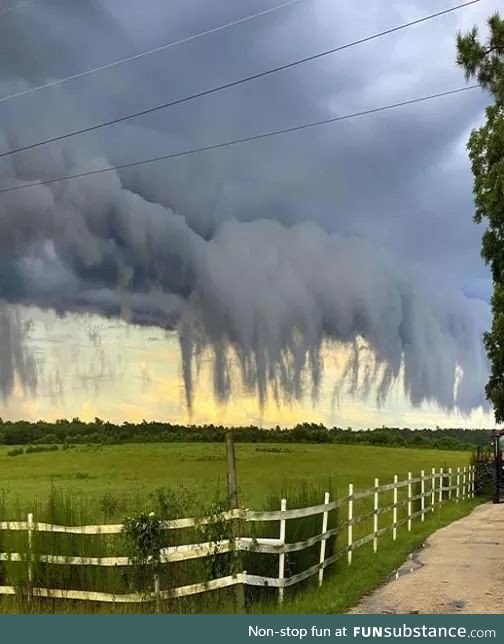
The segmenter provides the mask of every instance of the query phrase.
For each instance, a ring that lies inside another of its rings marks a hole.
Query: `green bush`
[[[54,452],[59,450],[59,446],[57,445],[35,445],[37,446],[29,445],[25,450],[25,454],[28,454],[44,452]]]
[[[7,455],[10,456],[16,456],[24,454],[24,448],[14,448],[14,449],[7,451]]]

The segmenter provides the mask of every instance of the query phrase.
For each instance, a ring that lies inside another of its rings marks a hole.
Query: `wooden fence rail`
[[[355,491],[353,485],[349,484],[347,496],[332,501],[327,491],[322,504],[303,508],[287,509],[287,499],[282,499],[278,511],[252,511],[248,509],[235,509],[212,517],[176,519],[162,522],[162,530],[181,530],[221,522],[242,521],[246,523],[279,522],[278,538],[234,536],[228,539],[165,547],[159,551],[159,560],[162,565],[240,551],[278,556],[277,576],[251,575],[244,571],[203,582],[162,590],[156,577],[152,592],[120,594],[82,590],[32,587],[32,564],[36,561],[44,564],[72,566],[127,567],[133,564],[128,556],[107,556],[99,557],[34,553],[33,536],[36,532],[77,535],[117,535],[123,531],[122,524],[67,526],[38,522],[29,514],[26,521],[0,521],[0,531],[23,531],[27,533],[28,553],[8,552],[0,553],[0,562],[28,562],[29,597],[120,603],[141,603],[188,596],[241,584],[253,586],[277,588],[279,602],[283,601],[285,589],[317,575],[319,586],[324,582],[324,570],[346,554],[348,565],[352,565],[352,554],[358,548],[372,542],[373,551],[378,553],[380,537],[390,532],[396,541],[399,526],[406,525],[409,532],[415,519],[425,520],[427,514],[446,502],[457,502],[474,497],[474,467],[432,471],[427,475],[424,470],[416,479],[409,472],[406,479],[401,481],[395,475],[393,482],[382,485],[375,479],[373,488]],[[286,542],[286,522],[321,515],[321,533],[291,544]],[[286,576],[286,555],[313,547],[320,543],[318,563],[295,575]],[[346,520],[340,521],[336,527],[328,528],[330,513],[346,506]],[[346,543],[331,554],[327,557],[327,543],[330,538],[340,539],[346,530]],[[12,585],[0,586],[0,595],[12,595],[27,591]],[[370,532],[355,539],[354,527],[370,523]],[[369,508],[358,514],[355,509],[359,501],[369,499]],[[406,488],[406,498],[399,500],[399,490]],[[384,523],[382,516],[391,512],[392,519]],[[382,497],[388,493],[392,493],[392,504]],[[404,510],[406,514],[399,519],[399,510]],[[419,492],[414,492],[414,485],[419,486]]]

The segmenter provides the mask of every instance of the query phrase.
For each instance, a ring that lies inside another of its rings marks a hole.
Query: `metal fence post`
[[[376,554],[378,547],[378,527],[379,505],[379,479],[375,477],[374,484],[374,503],[373,526],[374,533],[373,544],[373,549]]]
[[[279,538],[281,545],[282,550],[279,555],[279,602],[282,603],[284,598],[284,591],[283,582],[285,578],[285,553],[284,546],[285,548],[286,528],[286,520],[283,516],[280,521],[280,533]],[[286,499],[281,499],[281,512],[284,513],[287,507],[287,503]]]
[[[397,520],[398,498],[398,487],[397,489],[398,478],[397,473],[394,477],[393,498],[393,540],[395,541],[397,537]]]
[[[423,522],[425,519],[425,471],[421,469],[421,521]]]
[[[349,566],[352,562],[352,554],[353,532],[353,484],[349,483],[348,500],[348,555],[347,557]]]
[[[323,582],[324,572],[324,568],[323,566],[325,558],[326,544],[326,540],[325,535],[327,531],[328,523],[328,510],[325,510],[323,514],[322,527],[322,538],[320,546],[320,557],[319,561],[320,565],[319,574],[319,587]],[[325,491],[324,501],[324,505],[328,506],[330,498],[330,493]]]
[[[412,476],[411,472],[408,472],[408,499],[407,503],[408,513],[408,522],[407,520],[408,527],[408,531],[411,531],[412,523]]]

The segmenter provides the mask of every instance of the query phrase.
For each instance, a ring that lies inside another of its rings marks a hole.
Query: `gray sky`
[[[476,345],[489,314],[483,303],[466,297],[489,301],[489,275],[479,256],[481,230],[472,223],[472,181],[465,146],[470,129],[480,123],[489,97],[475,91],[298,133],[65,184],[0,195],[0,296],[8,303],[56,307],[60,311],[131,315],[132,321],[173,328],[182,316],[193,334],[186,344],[191,355],[201,346],[211,347],[219,363],[219,343],[233,346],[253,363],[249,383],[261,390],[261,378],[295,395],[299,368],[307,367],[316,381],[318,367],[295,352],[317,353],[323,339],[350,342],[367,333],[378,359],[398,376],[400,365],[397,356],[414,346],[408,395],[415,402],[433,400],[450,409],[455,364],[469,360],[479,362],[462,405],[469,409],[478,406],[486,372]],[[486,0],[455,13],[266,78],[124,124],[0,160],[1,185],[41,179],[111,163],[116,164],[365,109],[463,86],[463,73],[455,65],[455,33],[484,21],[499,6],[497,0]],[[0,104],[0,150],[6,150],[167,101],[375,33],[450,6],[448,2],[306,0],[300,4],[116,68]],[[0,97],[196,33],[273,5],[273,1],[133,0],[40,0],[0,16]],[[399,293],[405,316],[407,298],[440,289],[450,296],[419,296],[411,306],[417,317],[407,333],[397,321],[398,337],[387,329],[391,293]],[[272,252],[285,269],[285,278],[271,284],[264,272],[258,275],[234,252],[239,242],[262,262],[262,253]],[[215,365],[215,386],[218,397],[227,397],[226,367]],[[244,331],[245,318],[258,320],[267,311],[268,329]],[[277,304],[288,290],[289,274],[299,279],[284,310]],[[17,360],[4,358],[1,369],[12,372],[1,379],[11,383]],[[327,252],[327,258],[315,273],[299,263],[302,254],[311,266]],[[282,224],[278,234],[263,226],[263,218]],[[435,357],[448,338],[454,343],[442,360]],[[345,264],[338,250],[344,239],[351,250]],[[292,235],[300,236],[298,255],[291,256]],[[346,290],[362,294],[366,304],[345,297]],[[254,223],[251,229],[222,225],[233,221]],[[290,351],[291,369],[281,365],[283,349]],[[310,236],[305,225],[315,223],[322,236]],[[462,318],[463,331],[443,328]],[[342,309],[351,317],[350,329],[344,330]],[[372,278],[383,274],[383,294]],[[307,310],[320,318],[318,325],[307,320]],[[302,344],[293,346],[295,332],[301,330]],[[429,365],[418,356],[431,351]],[[194,341],[195,328],[204,336]],[[26,363],[18,360],[18,375]],[[237,279],[220,277],[226,271]]]

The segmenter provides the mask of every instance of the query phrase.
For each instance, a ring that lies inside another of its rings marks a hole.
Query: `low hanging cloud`
[[[481,387],[487,375],[487,364],[482,350],[481,335],[488,325],[488,306],[481,301],[469,300],[459,293],[436,290],[411,273],[390,254],[367,240],[328,234],[314,224],[300,224],[287,228],[273,221],[257,221],[247,224],[233,222],[223,225],[198,258],[194,289],[183,312],[180,334],[188,405],[192,394],[192,360],[210,347],[213,354],[214,389],[219,398],[225,400],[231,394],[230,359],[237,356],[241,366],[244,384],[250,389],[256,389],[261,403],[265,401],[269,389],[298,399],[303,393],[304,375],[308,373],[315,399],[321,382],[323,344],[329,342],[351,344],[356,348],[346,372],[354,383],[359,383],[359,371],[367,368],[357,349],[359,339],[364,339],[373,354],[374,371],[370,378],[377,386],[379,400],[384,400],[391,386],[403,372],[405,393],[414,406],[434,401],[447,411],[456,407],[464,413],[485,403]]]
[[[333,344],[353,347],[346,374],[354,390],[374,384],[381,402],[399,377],[413,406],[436,401],[442,408],[468,411],[485,404],[483,391],[488,372],[480,337],[489,324],[489,304],[464,295],[464,286],[474,278],[485,281],[478,255],[479,233],[471,223],[470,176],[458,145],[481,110],[481,98],[473,98],[466,109],[449,102],[442,111],[420,107],[331,130],[210,155],[33,188],[0,196],[0,392],[10,396],[17,378],[31,392],[36,385],[36,368],[23,341],[26,331],[16,314],[16,304],[54,310],[61,315],[90,313],[173,330],[179,333],[187,405],[192,407],[195,363],[208,351],[212,354],[215,396],[224,401],[232,394],[231,363],[238,359],[243,382],[264,403],[268,395],[298,399],[309,388],[315,400],[323,377],[323,349]],[[350,51],[307,72],[302,70],[135,123],[0,160],[0,186],[14,186],[244,135],[338,112],[345,113],[401,99],[376,80],[404,72],[400,57],[391,63],[386,42]],[[304,17],[310,21],[312,37],[299,40],[308,53],[350,36],[335,33],[334,3],[311,9],[308,3],[300,15],[293,13],[177,51],[177,65],[169,58],[147,59],[113,73],[0,105],[0,151],[6,150],[154,104],[292,57],[299,39],[285,39],[286,32],[306,36]],[[0,61],[0,96],[125,55],[136,38],[137,18],[95,5],[83,10],[80,3],[50,3],[0,26],[7,53]],[[425,56],[420,32],[410,32],[407,69],[411,95],[428,93],[424,78],[411,76]],[[402,21],[400,2],[387,17],[374,1],[368,33]],[[243,57],[229,62],[228,52],[235,38],[244,38]],[[350,1],[341,14],[361,38]],[[445,89],[454,79],[441,64],[437,89]],[[433,266],[434,282],[411,265]],[[182,27],[186,18],[185,3],[175,2]],[[222,3],[223,21],[227,20],[236,3]],[[165,17],[166,5],[153,0],[153,12]],[[439,199],[426,198],[426,180]],[[364,339],[372,360],[358,348]],[[444,270],[453,273],[442,288]],[[84,47],[92,35],[96,48]],[[452,185],[467,187],[453,195]],[[428,11],[418,2],[418,15]]]
[[[229,360],[238,357],[245,387],[256,390],[261,404],[265,402],[270,387],[277,396],[299,399],[303,394],[306,374],[316,398],[323,371],[321,352],[326,341],[353,345],[362,337],[375,357],[378,397],[383,400],[391,386],[403,372],[405,392],[414,406],[432,400],[445,409],[468,411],[483,404],[482,385],[488,372],[480,337],[488,322],[488,307],[482,302],[465,298],[461,293],[439,292],[409,271],[387,251],[366,239],[327,233],[312,222],[287,226],[271,220],[223,223],[209,240],[192,231],[183,217],[158,204],[152,204],[123,187],[116,173],[55,186],[39,186],[0,204],[0,238],[5,241],[2,251],[0,295],[7,302],[55,309],[59,314],[84,312],[128,319],[131,323],[155,325],[179,331],[188,407],[193,403],[193,361],[209,347],[213,354],[214,391],[219,399],[226,400],[231,390]],[[20,337],[5,321],[2,327],[3,361],[11,374],[16,364],[20,376],[33,383],[31,370],[26,369],[19,353]],[[349,367],[354,382],[363,366],[358,355]],[[1,388],[8,392],[13,377],[4,375]]]

